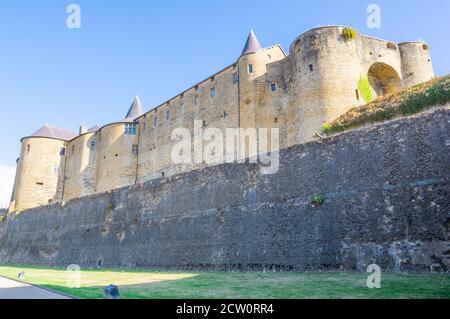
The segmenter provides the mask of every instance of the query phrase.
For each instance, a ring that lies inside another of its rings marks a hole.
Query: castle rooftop
[[[261,50],[262,48],[259,41],[256,36],[256,35],[252,29],[249,34],[245,45],[241,55],[245,55],[246,54],[255,52]]]
[[[124,120],[125,121],[133,121],[137,118],[144,114],[144,113],[140,100],[138,96],[136,96]]]
[[[67,141],[71,140],[77,136],[77,134],[68,129],[53,126],[46,124],[44,126],[30,136],[33,137],[41,137],[58,139]]]

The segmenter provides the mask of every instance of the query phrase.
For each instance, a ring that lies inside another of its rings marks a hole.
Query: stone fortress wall
[[[290,147],[280,151],[280,172],[273,175],[263,175],[258,164],[225,164],[184,173],[168,178],[161,178],[104,193],[11,214],[0,223],[0,263],[68,266],[75,263],[83,267],[131,267],[165,269],[281,270],[310,271],[322,270],[345,271],[366,271],[368,264],[378,264],[383,271],[450,272],[450,104],[421,114],[351,131],[322,140]],[[320,194],[326,199],[321,206],[312,204],[313,197]]]
[[[314,140],[324,123],[332,120],[354,107],[366,104],[367,93],[362,92],[364,79],[370,84],[370,95],[375,98],[434,78],[428,45],[420,42],[411,42],[398,44],[357,34],[356,38],[349,41],[343,37],[344,26],[315,28],[303,34],[294,41],[287,56],[279,45],[246,52],[234,64],[147,113],[135,119],[136,134],[130,135],[124,134],[126,125],[131,124],[124,121],[107,125],[94,132],[85,132],[70,140],[29,137],[23,139],[21,155],[19,160],[11,210],[21,210],[98,193],[162,177],[169,177],[179,173],[202,168],[204,164],[174,165],[171,160],[172,139],[171,134],[175,128],[184,127],[193,133],[194,120],[201,120],[205,128],[212,127],[223,131],[227,128],[280,128],[280,147],[285,148]],[[65,147],[65,154],[61,155],[60,148]]]

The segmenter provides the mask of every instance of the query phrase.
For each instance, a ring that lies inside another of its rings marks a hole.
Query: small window
[[[138,154],[138,145],[132,145],[132,155],[137,156]]]
[[[181,100],[180,105],[180,114],[184,114],[185,108],[184,102],[185,101]]]
[[[170,110],[167,110],[166,113],[166,121],[169,121],[170,119]]]
[[[215,76],[212,76],[211,78],[211,82],[215,82]]]
[[[254,70],[253,68],[253,64],[248,64],[248,72],[249,74],[253,74]]]
[[[75,152],[75,145],[72,145],[72,156]]]
[[[422,48],[423,46],[423,50],[428,51],[429,50],[429,46],[427,44],[423,44]]]
[[[274,123],[278,123],[278,118],[274,118]]]
[[[60,147],[59,152],[60,156],[65,156],[66,154],[66,148],[64,147]]]
[[[36,185],[42,186],[45,184],[41,182],[36,182]]]
[[[313,64],[310,64],[309,67],[309,71],[311,71],[311,73],[314,69]]]
[[[155,128],[158,124],[158,119],[155,115],[153,123],[153,125]]]
[[[359,102],[360,99],[359,90],[357,89],[355,90],[356,98]]]
[[[91,151],[95,151],[96,147],[96,142],[95,141],[91,141],[90,145],[90,149]]]
[[[146,120],[144,120],[143,125],[143,131],[145,132],[147,127],[147,123]]]
[[[197,106],[199,105],[199,97],[197,94],[194,98],[194,105]]]
[[[53,174],[58,174],[60,169],[60,166],[55,165],[53,168]]]
[[[125,134],[128,135],[136,135],[137,125],[136,123],[128,123],[126,124],[125,125]]]
[[[210,94],[213,99],[216,95],[216,87],[212,87],[211,90]]]
[[[239,81],[239,76],[237,72],[234,72],[233,75],[233,84],[237,84]]]
[[[29,153],[31,148],[31,145],[27,145],[27,153]]]
[[[277,90],[277,84],[275,83],[271,83],[270,88],[271,88],[271,92],[276,92]]]

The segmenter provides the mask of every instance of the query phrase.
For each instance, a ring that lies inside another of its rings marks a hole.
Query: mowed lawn
[[[285,272],[277,273],[245,272],[169,272],[142,270],[99,270],[87,269],[81,271],[81,288],[75,289],[67,287],[68,272],[61,268],[50,268],[23,266],[0,266],[0,276],[8,277],[17,280],[19,272],[25,272],[26,277],[23,281],[82,298],[103,298],[103,287],[112,284],[118,285],[122,298],[177,299],[185,298],[189,299],[194,298],[202,299],[223,298],[227,299],[280,298],[294,299],[307,298],[444,298],[450,299],[450,274],[441,274],[412,275],[386,273],[381,276],[381,289],[370,289],[366,287],[367,273],[295,273]]]

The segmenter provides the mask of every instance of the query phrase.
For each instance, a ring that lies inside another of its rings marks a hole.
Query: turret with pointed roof
[[[137,118],[144,114],[143,108],[142,108],[140,100],[138,96],[136,96],[125,118],[125,121],[133,121]]]
[[[249,34],[245,45],[241,55],[244,55],[248,53],[252,53],[262,49],[260,48],[262,48],[259,41],[256,36],[256,35],[252,29]]]

